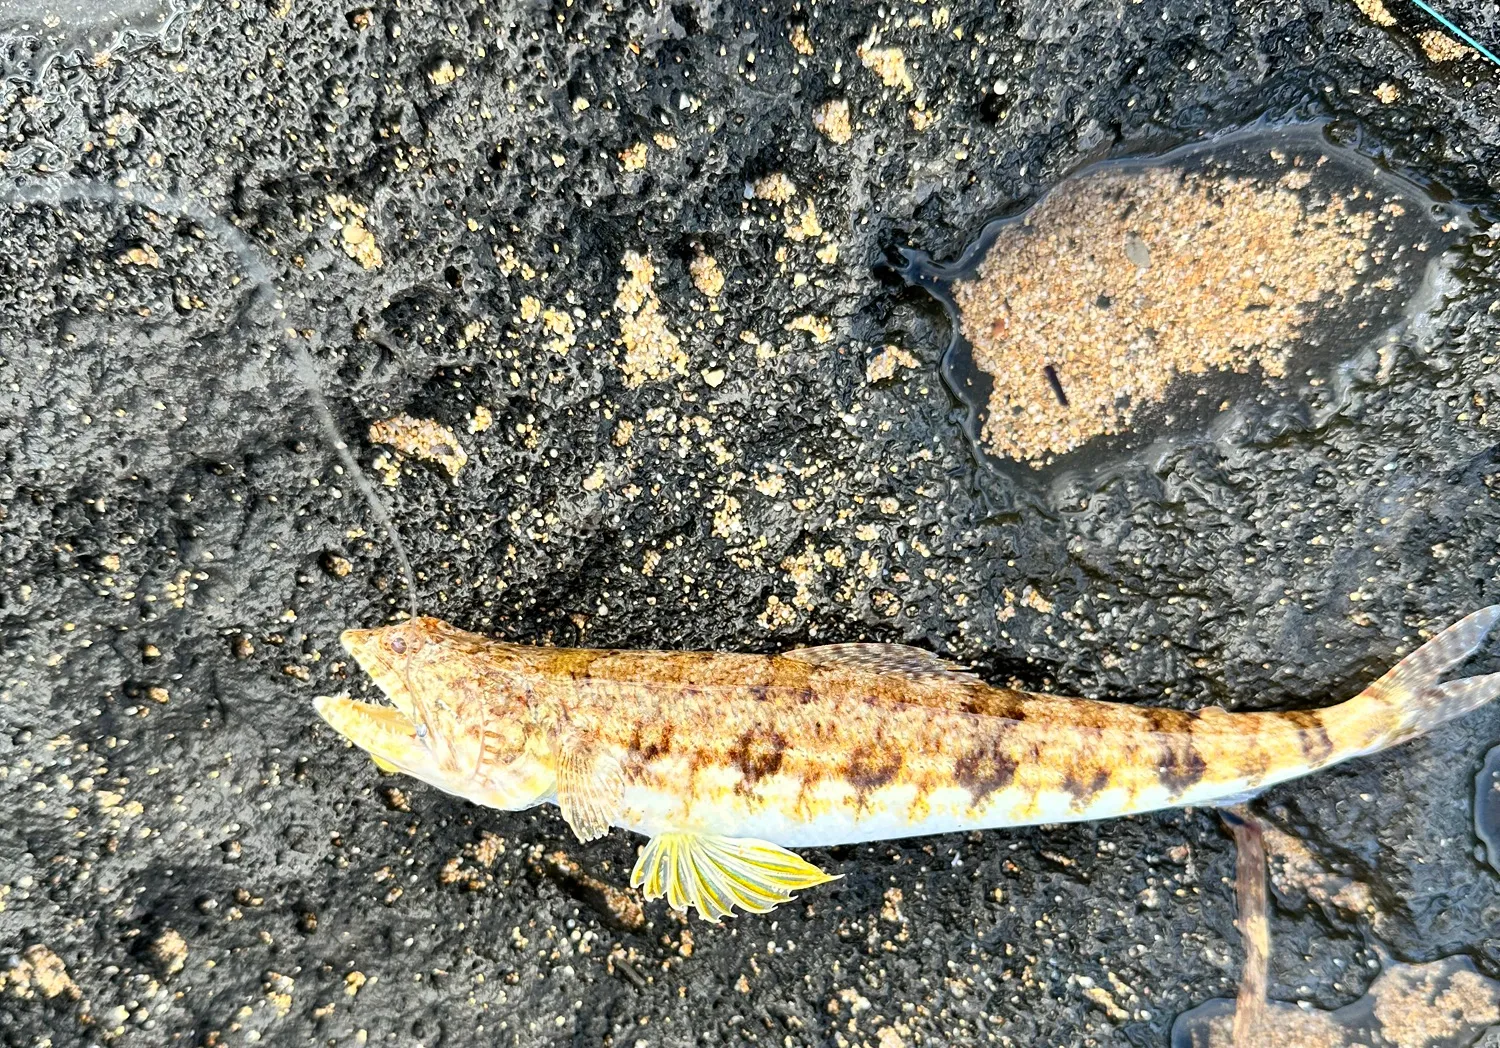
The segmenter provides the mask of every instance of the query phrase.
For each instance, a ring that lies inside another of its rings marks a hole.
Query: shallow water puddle
[[[991,222],[956,262],[944,265],[908,250],[905,277],[930,289],[948,308],[953,336],[944,364],[945,379],[970,409],[970,437],[988,455],[1041,467],[1097,438],[1176,428],[1195,417],[1203,421],[1258,384],[1208,381],[1209,377],[1252,374],[1294,390],[1293,372],[1343,360],[1387,337],[1402,319],[1430,299],[1440,260],[1462,225],[1458,212],[1360,154],[1329,142],[1320,125],[1242,132],[1161,155],[1096,163],[1066,178],[1021,215]]]
[[[1381,951],[1381,971],[1361,998],[1333,1011],[1267,999],[1270,944],[1266,857],[1276,859],[1278,887],[1300,887],[1311,898],[1379,920],[1366,887],[1322,870],[1302,843],[1242,810],[1224,815],[1236,843],[1236,898],[1245,959],[1237,1000],[1214,999],[1178,1016],[1171,1029],[1170,1048],[1256,1048],[1265,1044],[1283,1048],[1468,1048],[1500,1021],[1500,983],[1480,973],[1468,956],[1452,956],[1420,964],[1400,963]]]
[[[42,490],[77,485],[87,488],[108,478],[167,478],[188,458],[227,456],[285,410],[285,391],[278,370],[274,294],[264,267],[228,224],[192,201],[144,191],[139,195],[105,184],[59,183],[0,194],[0,231],[29,248],[26,256],[0,260],[0,339],[12,347],[7,389],[0,391],[0,436],[6,443],[8,473],[0,482],[0,496],[19,483]],[[203,371],[192,363],[226,343],[241,358],[238,369]],[[151,418],[145,430],[128,421]]]
[[[1500,873],[1500,745],[1488,751],[1475,783],[1474,818],[1476,834],[1483,845],[1483,858]]]

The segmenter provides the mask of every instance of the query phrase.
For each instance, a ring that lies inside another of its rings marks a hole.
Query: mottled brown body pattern
[[[342,641],[390,700],[391,706],[339,696],[316,699],[319,715],[382,765],[484,805],[513,811],[552,801],[580,840],[591,840],[618,826],[648,835],[630,878],[643,894],[713,921],[737,911],[764,912],[834,877],[786,849],[1040,822],[1110,817],[1174,805],[1231,803],[1253,791],[1420,734],[1500,696],[1500,673],[1442,682],[1444,675],[1473,654],[1500,616],[1498,604],[1475,612],[1434,638],[1352,699],[1320,710],[1280,713],[1185,712],[1042,695],[994,687],[926,652],[898,645],[848,644],[796,650],[779,656],[546,649],[495,642],[425,617],[376,630],[348,630]]]
[[[535,648],[490,641],[425,619],[448,691],[454,731],[488,740],[500,724],[515,722],[518,699],[531,711],[535,730],[618,759],[628,797],[633,786],[671,801],[669,808],[625,804],[611,821],[654,833],[660,824],[704,832],[758,820],[810,826],[834,812],[854,823],[882,814],[881,836],[894,836],[896,816],[921,833],[938,797],[954,819],[997,825],[1121,814],[1256,788],[1313,769],[1334,754],[1367,747],[1369,731],[1320,712],[1230,714],[1216,708],[1194,713],[1057,697],[991,687],[958,670],[907,674],[804,661],[796,652],[783,656]]]
[[[1039,797],[1066,792],[1080,817],[1108,787],[1122,791],[1121,811],[1151,807],[1182,802],[1191,792],[1207,796],[1260,785],[1316,767],[1334,751],[1329,728],[1319,713],[1230,715],[1218,709],[1193,713],[1090,702],[945,681],[923,682],[882,674],[813,667],[789,658],[723,655],[703,659],[663,653],[610,653],[584,659],[560,652],[533,686],[537,695],[586,726],[602,745],[621,749],[627,781],[681,797],[680,825],[706,825],[728,806],[744,814],[773,800],[767,784],[780,776],[798,787],[788,818],[813,822],[844,786],[858,818],[878,791],[898,785],[912,789],[908,822],[920,826],[923,806],[938,791],[955,786],[968,792],[972,818],[1002,802],[1013,825],[1044,817]],[[1341,743],[1357,748],[1367,741],[1346,729]],[[727,778],[735,796],[731,803],[721,795]]]

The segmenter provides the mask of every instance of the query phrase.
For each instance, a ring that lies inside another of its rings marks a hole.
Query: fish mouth
[[[431,774],[433,761],[418,735],[416,725],[403,712],[384,705],[359,701],[343,695],[315,697],[314,709],[334,730],[371,756],[382,770],[396,770],[421,777]]]
[[[340,644],[371,680],[398,710],[410,721],[416,721],[416,708],[402,660],[398,660],[390,650],[387,638],[396,627],[383,627],[371,629],[347,629],[340,634]]]

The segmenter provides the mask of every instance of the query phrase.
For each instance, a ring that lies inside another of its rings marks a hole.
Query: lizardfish
[[[1334,706],[1299,712],[1180,711],[1037,694],[987,685],[973,674],[922,649],[892,644],[850,643],[800,649],[773,656],[719,653],[558,649],[497,642],[430,617],[342,634],[342,644],[394,705],[323,696],[315,701],[322,718],[381,765],[482,805],[513,811],[553,802],[581,842],[621,827],[648,837],[630,879],[646,895],[714,921],[739,909],[764,913],[800,889],[836,879],[788,850],[927,834],[1112,817],[1173,806],[1229,804],[1285,780],[1392,746],[1489,702],[1500,693],[1500,673],[1442,682],[1441,678],[1475,652],[1500,615],[1499,604],[1471,614],[1414,652],[1357,696]]]

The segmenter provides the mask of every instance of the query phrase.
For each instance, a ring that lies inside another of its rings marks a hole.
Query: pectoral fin
[[[624,779],[618,759],[587,744],[576,735],[570,733],[559,739],[556,752],[557,774],[557,801],[565,820],[583,843],[604,836],[621,809],[624,789]]]
[[[693,906],[704,920],[715,922],[739,908],[761,914],[790,899],[791,892],[837,879],[778,845],[760,840],[691,833],[664,833],[650,839],[633,869],[630,884],[641,889],[648,900],[665,896],[673,909],[683,912]]]

